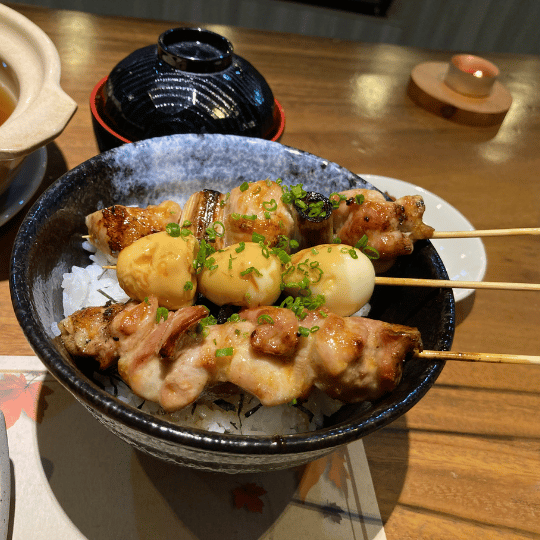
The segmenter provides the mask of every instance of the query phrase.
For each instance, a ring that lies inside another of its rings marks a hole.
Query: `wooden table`
[[[286,127],[281,142],[327,158],[355,172],[389,176],[417,184],[437,194],[459,209],[477,228],[540,227],[540,57],[496,54],[485,56],[501,68],[501,80],[513,96],[513,105],[500,128],[474,128],[447,121],[415,105],[406,94],[410,71],[423,61],[448,61],[450,54],[393,46],[340,41],[219,26],[209,26],[233,41],[236,53],[250,60],[265,76],[286,112]],[[452,538],[499,539],[540,538],[540,367],[457,363],[448,363],[438,381],[423,400],[402,418],[364,440],[388,540]],[[62,61],[62,86],[79,104],[78,112],[63,133],[48,147],[49,163],[43,188],[65,171],[98,153],[92,130],[88,100],[92,87],[120,60],[135,49],[154,42],[163,30],[182,24],[102,17],[76,12],[12,6],[39,25],[56,44]],[[453,350],[537,355],[540,349],[540,294],[533,292],[478,291],[471,300],[460,303]],[[487,281],[540,282],[540,237],[515,237],[484,240],[488,258]],[[25,212],[0,228],[2,256],[0,267],[0,356],[33,354],[14,317],[8,290],[8,261],[13,238]]]

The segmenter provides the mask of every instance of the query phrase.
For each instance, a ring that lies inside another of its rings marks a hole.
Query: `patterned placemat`
[[[331,455],[302,467],[269,473],[231,475],[205,472],[173,465],[137,451],[111,433],[88,413],[47,371],[36,357],[0,357],[0,407],[5,416],[8,438],[12,480],[9,532],[13,540],[41,539],[138,540],[162,539],[197,540],[313,540],[326,539],[385,540],[385,537],[362,440],[337,450]]]

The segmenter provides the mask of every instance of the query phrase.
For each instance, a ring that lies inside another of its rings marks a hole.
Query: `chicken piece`
[[[274,181],[262,180],[248,184],[247,189],[237,187],[231,190],[230,195],[225,206],[224,218],[225,232],[223,239],[225,245],[230,245],[244,241],[251,241],[253,231],[265,237],[267,243],[271,248],[278,243],[280,235],[292,238],[294,233],[295,221],[292,207],[282,201],[283,190],[281,186]]]
[[[251,242],[253,233],[257,233],[265,237],[266,242],[271,248],[278,243],[280,236],[293,237],[295,230],[295,212],[291,205],[284,203],[281,198],[283,191],[281,186],[275,182],[267,180],[262,180],[234,188],[227,194],[222,194],[216,191],[208,190],[194,193],[187,202],[182,213],[182,223],[191,222],[190,229],[199,240],[204,237],[209,238],[207,230],[215,224],[216,235],[211,238],[214,247],[218,250],[240,242]]]
[[[114,338],[110,333],[110,325],[115,316],[125,309],[124,304],[113,304],[107,307],[91,307],[80,310],[58,323],[61,339],[70,354],[77,357],[91,357],[97,360],[101,369],[105,369],[115,364],[120,356],[119,349],[119,340]]]
[[[264,307],[241,310],[239,321],[207,326],[202,333],[195,325],[208,313],[203,306],[192,306],[168,313],[167,318],[159,318],[156,299],[150,298],[148,302],[127,305],[111,320],[109,330],[101,335],[117,340],[118,368],[120,375],[136,394],[145,399],[157,402],[168,412],[179,410],[196,400],[206,387],[228,382],[256,396],[263,405],[274,406],[307,396],[313,386],[319,387],[333,397],[348,402],[377,399],[394,388],[401,378],[403,361],[407,355],[422,348],[421,338],[417,329],[356,317],[343,317],[320,311],[311,311],[301,322],[288,308]],[[63,336],[68,351],[70,340]],[[64,322],[64,328],[72,327]]]
[[[367,244],[378,251],[380,260],[393,259],[398,256],[412,253],[415,240],[430,238],[434,232],[433,228],[423,223],[422,219],[425,209],[424,201],[420,195],[405,196],[394,201],[387,201],[381,193],[375,190],[359,189],[354,189],[339,193],[346,198],[341,200],[338,208],[334,209],[334,231],[336,236],[343,243],[354,246],[365,234],[368,239]],[[360,203],[355,202],[357,194],[363,196],[364,200]]]
[[[339,317],[333,314],[329,314],[321,323],[320,330],[313,334],[314,346],[312,353],[316,361],[315,385],[330,396],[348,403],[377,399],[392,391],[401,380],[404,359],[411,353],[422,351],[422,343],[419,331],[415,328],[359,317]]]
[[[174,311],[158,311],[158,303],[156,297],[150,297],[147,302],[129,306],[118,314],[111,324],[110,334],[119,341],[120,357],[118,363],[119,374],[135,393],[145,399],[161,403],[161,385],[177,355],[177,348],[183,346],[191,341],[188,331],[202,319],[208,315],[208,309],[200,305],[191,306]],[[196,373],[190,373],[183,385],[192,386]],[[200,390],[193,399],[189,399],[188,404],[198,397]]]
[[[179,223],[181,215],[181,207],[177,203],[168,200],[156,205],[150,205],[146,208],[130,207],[115,205],[95,212],[87,216],[85,221],[90,235],[89,240],[96,248],[110,256],[116,257],[120,251],[142,237],[158,232],[164,231],[168,223]]]

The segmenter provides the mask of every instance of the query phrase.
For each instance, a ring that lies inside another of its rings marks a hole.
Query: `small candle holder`
[[[512,103],[512,96],[499,80],[499,70],[497,66],[485,59],[471,54],[459,54],[451,57],[450,62],[425,62],[416,66],[412,71],[407,91],[413,101],[427,110],[453,122],[474,126],[496,126],[502,123]]]
[[[491,94],[493,86],[499,75],[499,70],[497,66],[487,60],[477,56],[464,54],[452,56],[444,82],[455,91],[468,96],[485,98]]]

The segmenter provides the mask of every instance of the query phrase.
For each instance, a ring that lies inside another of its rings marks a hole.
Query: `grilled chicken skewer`
[[[209,228],[217,250],[241,241],[250,241],[254,232],[264,236],[270,246],[275,245],[281,236],[299,242],[299,249],[336,240],[353,247],[364,235],[370,247],[379,254],[375,263],[378,272],[384,271],[398,255],[411,254],[416,240],[434,238],[458,238],[540,234],[540,228],[525,228],[459,231],[436,231],[422,221],[425,205],[421,195],[405,196],[393,201],[389,201],[377,190],[355,189],[333,194],[328,199],[313,192],[304,193],[299,198],[289,196],[289,203],[282,200],[285,188],[276,182],[265,180],[242,185],[225,194],[212,190],[197,191],[189,198],[183,210],[176,203],[169,201],[142,209],[117,205],[90,214],[86,219],[90,242],[111,257],[117,256],[118,252],[143,236],[164,230],[168,223],[190,223],[189,228],[199,240],[209,237]],[[295,187],[285,194],[292,195]],[[217,223],[217,232],[213,227]]]
[[[343,317],[319,311],[310,312],[301,323],[291,309],[264,307],[240,311],[238,321],[207,325],[201,330],[197,325],[209,314],[204,306],[192,306],[172,312],[160,313],[156,300],[150,297],[149,302],[117,304],[107,307],[83,309],[60,322],[61,339],[70,355],[95,359],[102,370],[117,364],[119,373],[135,394],[145,399],[158,403],[168,412],[174,412],[194,402],[205,388],[228,381],[259,398],[264,405],[273,406],[305,397],[313,387],[318,387],[334,398],[347,402],[377,399],[394,389],[401,379],[403,363],[409,357],[434,360],[455,360],[506,363],[540,364],[540,357],[445,351],[423,351],[421,338],[417,329],[359,317]]]
[[[393,201],[386,201],[381,193],[371,190],[352,190],[333,195],[334,206],[328,198],[314,192],[305,192],[297,185],[289,189],[269,180],[245,183],[225,194],[212,190],[205,190],[192,194],[184,206],[180,217],[175,209],[171,209],[171,221],[182,224],[189,223],[188,227],[198,240],[210,238],[217,250],[242,241],[251,241],[254,233],[264,236],[266,242],[271,248],[283,237],[296,241],[298,249],[331,242],[336,238],[346,244],[354,246],[365,235],[369,246],[376,250],[381,261],[392,261],[396,256],[412,253],[414,241],[423,238],[429,238],[434,230],[421,222],[425,207],[421,196],[409,196]],[[167,211],[159,216],[159,224],[148,227],[139,227],[140,218],[136,216],[133,220],[123,219],[124,215],[139,211],[149,220],[159,207],[149,207],[145,209],[134,209],[117,205],[88,216],[86,220],[90,235],[89,240],[103,251],[114,256],[125,247],[144,234],[137,229],[147,230],[146,234],[164,230],[167,223]],[[132,234],[129,229],[132,222],[138,232]],[[126,236],[125,241],[119,242],[122,235]]]
[[[314,385],[333,397],[348,403],[376,399],[393,390],[401,378],[403,361],[409,355],[423,348],[418,329],[357,317],[340,317],[329,312],[310,311],[301,322],[289,308],[263,307],[241,310],[237,321],[205,326],[202,331],[197,325],[209,314],[204,306],[191,306],[174,311],[161,311],[155,298],[150,297],[147,302],[116,305],[106,308],[87,308],[60,322],[61,338],[68,352],[74,356],[86,356],[96,359],[103,369],[118,362],[118,372],[136,395],[159,404],[169,413],[193,403],[205,388],[219,383],[228,382],[256,396],[264,406],[278,405],[307,396]]]

